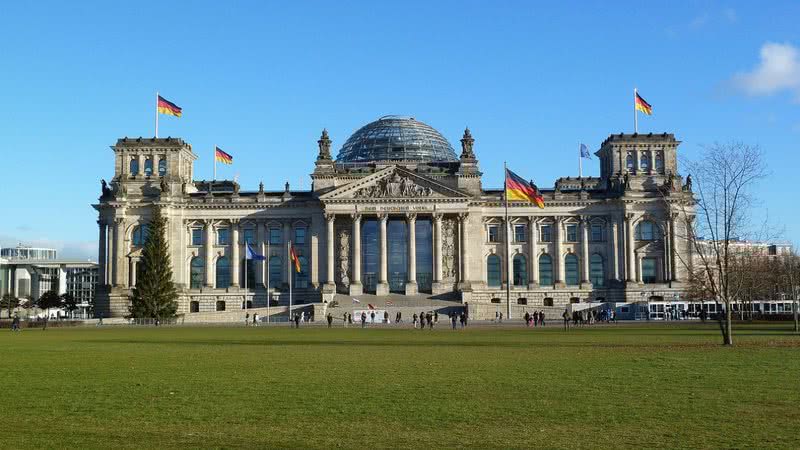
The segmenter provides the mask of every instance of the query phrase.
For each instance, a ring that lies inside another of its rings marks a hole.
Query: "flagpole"
[[[157,90],[156,95],[156,99],[155,118],[155,138],[158,138],[158,121],[159,119],[158,114],[159,116],[158,109],[158,100],[159,94]]]
[[[287,246],[287,262],[289,265],[287,268],[288,272],[289,286],[289,309],[290,321],[291,323],[292,300],[292,282],[291,261],[291,253],[290,255],[291,247],[291,241],[288,241]]]
[[[213,181],[217,180],[216,179],[217,172],[216,171],[216,145],[214,145],[213,152],[213,162],[214,166],[213,173]]]
[[[247,279],[247,268],[248,254],[249,246],[246,250],[246,255],[244,267],[245,271],[244,278],[245,296],[244,294],[245,310],[246,314],[248,313],[248,309],[247,296],[248,292]],[[234,243],[234,245],[238,245],[238,243]],[[247,248],[247,243],[246,246]]]
[[[582,178],[582,160],[583,159],[581,145],[579,142],[579,178]]]
[[[510,286],[511,282],[509,265],[510,257],[510,242],[509,237],[510,231],[510,227],[508,215],[508,198],[507,181],[508,175],[506,162],[504,160],[504,189],[503,193],[505,210],[505,236],[506,282],[507,312],[507,319],[511,319]]]
[[[637,135],[638,133],[638,116],[636,106],[636,102],[637,90],[638,89],[634,88],[634,131]]]
[[[270,276],[269,271],[269,236],[267,236],[267,244],[265,257],[266,257],[265,261],[267,262],[266,279],[266,285],[267,307],[267,313],[268,317],[267,324],[269,324],[270,320],[270,301],[271,303],[269,276]],[[262,270],[263,272],[263,265]]]

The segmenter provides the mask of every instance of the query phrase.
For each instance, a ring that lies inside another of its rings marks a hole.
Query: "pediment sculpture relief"
[[[432,188],[418,185],[408,177],[402,176],[395,172],[394,174],[377,182],[375,185],[368,186],[356,191],[353,195],[354,198],[390,198],[413,197],[425,197],[430,196],[433,192]]]

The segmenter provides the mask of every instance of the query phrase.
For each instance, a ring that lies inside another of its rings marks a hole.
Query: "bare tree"
[[[724,316],[719,321],[724,345],[733,345],[732,330],[732,304],[743,297],[744,284],[735,276],[737,263],[731,244],[743,239],[754,238],[757,229],[752,222],[754,207],[753,189],[757,183],[768,175],[762,151],[756,146],[735,142],[726,144],[717,144],[704,148],[699,158],[687,162],[685,166],[695,181],[689,187],[695,195],[696,218],[683,214],[687,221],[685,237],[694,254],[690,262],[705,290],[718,305],[724,305]]]

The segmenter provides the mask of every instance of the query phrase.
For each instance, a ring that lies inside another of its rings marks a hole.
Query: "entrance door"
[[[407,281],[408,255],[408,235],[407,224],[405,220],[389,220],[387,225],[388,267],[388,278],[390,291],[402,293],[405,292],[405,285]]]

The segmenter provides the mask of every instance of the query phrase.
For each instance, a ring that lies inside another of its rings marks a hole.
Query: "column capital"
[[[351,219],[355,222],[360,221],[362,217],[362,214],[360,213],[351,213],[350,215]]]
[[[627,222],[632,222],[635,216],[635,214],[631,213],[625,213],[624,216],[624,220]]]
[[[537,216],[529,216],[527,217],[530,225],[535,225],[541,219]]]
[[[99,219],[98,218],[97,223],[99,226],[103,226],[107,225],[106,221],[102,220],[103,219]]]
[[[444,214],[442,213],[435,213],[434,212],[433,217],[436,222],[441,222],[443,218]]]
[[[379,213],[378,212],[377,217],[381,222],[386,222],[388,219],[388,213]]]
[[[417,213],[406,213],[406,215],[405,215],[408,222],[415,222],[417,217]]]
[[[113,219],[115,224],[117,225],[121,225],[125,223],[125,218],[119,217],[117,217]]]
[[[230,224],[233,226],[239,225],[240,221],[240,219],[236,218],[232,218],[234,219],[229,219]]]
[[[336,214],[332,213],[326,213],[328,212],[324,213],[324,216],[327,222],[334,222],[336,217]]]
[[[591,220],[594,217],[590,215],[579,215],[578,217],[579,221],[583,224],[588,224]]]
[[[465,223],[468,221],[469,217],[469,213],[465,212],[462,212],[458,214],[458,216],[459,220],[463,223]]]

